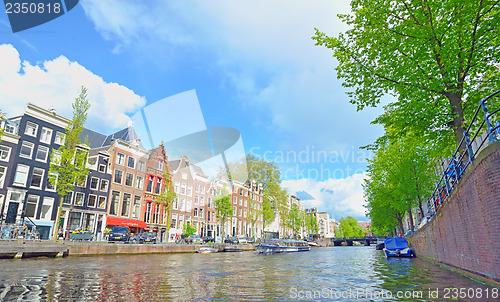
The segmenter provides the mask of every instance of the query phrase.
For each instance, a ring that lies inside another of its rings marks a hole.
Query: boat
[[[407,242],[404,238],[398,237],[388,237],[384,242],[385,247],[384,247],[383,251],[384,251],[386,257],[415,257],[415,254],[413,249],[409,247]]]
[[[307,242],[309,246],[314,247],[319,247],[319,246],[316,242],[312,241],[309,241]]]
[[[383,250],[385,247],[385,240],[378,239],[376,245],[376,250]]]
[[[236,246],[227,246],[223,248],[223,252],[242,252],[243,250],[244,249]]]
[[[289,239],[273,239],[267,241],[263,244],[257,245],[256,248],[259,253],[278,253],[297,252],[310,251],[311,247],[306,241]]]
[[[195,252],[200,253],[214,253],[218,252],[218,249],[209,247],[203,247],[199,249]]]

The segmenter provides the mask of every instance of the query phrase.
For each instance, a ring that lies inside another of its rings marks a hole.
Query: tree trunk
[[[408,211],[409,216],[410,228],[413,233],[414,231],[414,224],[412,212],[410,207]]]
[[[453,129],[456,139],[457,146],[461,141],[463,136],[466,129],[465,125],[464,114],[462,104],[462,92],[458,92],[454,93],[446,94],[451,108],[452,117],[452,121],[448,125]],[[465,144],[460,145],[460,150],[465,150]]]

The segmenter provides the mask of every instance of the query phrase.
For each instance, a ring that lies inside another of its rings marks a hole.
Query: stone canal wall
[[[474,163],[464,175],[459,184],[452,193],[430,222],[407,239],[415,250],[417,257],[423,257],[459,270],[473,276],[481,278],[500,285],[500,142],[496,142],[483,150],[478,156]]]

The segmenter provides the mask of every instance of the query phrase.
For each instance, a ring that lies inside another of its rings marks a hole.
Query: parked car
[[[247,238],[245,237],[237,237],[238,243],[239,244],[247,244],[248,242]]]
[[[153,232],[145,232],[147,233],[142,233],[140,236],[140,243],[151,243],[156,244],[157,240],[157,234]]]
[[[186,240],[186,243],[201,243],[199,244],[203,243],[203,241],[201,237],[199,236],[201,235],[193,235],[189,236]]]
[[[246,237],[247,243],[249,244],[253,244],[254,242],[255,244],[254,239],[253,237]]]
[[[130,231],[128,227],[120,226],[116,226],[118,227],[113,227],[112,231],[109,233],[108,238],[108,242],[115,242],[119,241],[124,242],[128,242],[130,238]]]
[[[205,243],[214,242],[215,242],[215,239],[212,237],[204,237],[203,240]]]
[[[224,243],[234,244],[238,244],[238,238],[234,237],[227,237],[224,241]]]
[[[140,239],[141,235],[140,233],[135,233],[137,234],[131,234],[129,241],[129,242],[134,244],[139,243],[140,243]]]

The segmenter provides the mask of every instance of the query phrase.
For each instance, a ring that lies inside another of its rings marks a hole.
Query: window
[[[141,197],[136,195],[134,197],[134,202],[132,210],[132,218],[138,219],[140,215]]]
[[[151,214],[152,203],[151,202],[147,202],[146,205],[146,207],[144,219],[145,222],[148,223],[150,222]]]
[[[81,187],[85,187],[87,182],[87,175],[80,175],[77,180],[76,183],[77,186]]]
[[[236,192],[237,194],[238,190],[235,186],[234,191],[235,194]]]
[[[159,206],[157,203],[154,207],[153,223],[158,223],[159,213]]]
[[[51,220],[52,216],[52,210],[54,203],[54,198],[48,197],[44,197],[43,200],[42,208],[40,216],[41,221],[42,220]]]
[[[116,164],[121,165],[123,166],[125,162],[125,155],[121,153],[117,153],[116,162]]]
[[[200,199],[200,205],[203,206],[204,204],[204,196],[201,196]]]
[[[144,177],[137,175],[136,176],[136,188],[140,190],[143,190]]]
[[[242,214],[242,208],[239,208],[239,214],[238,214],[241,218]]]
[[[180,201],[179,206],[179,210],[181,211],[185,211],[185,199],[181,198]]]
[[[28,198],[26,206],[25,213],[26,216],[31,218],[35,218],[36,214],[39,197],[40,196],[32,195],[28,195]]]
[[[47,160],[49,152],[49,148],[44,146],[39,145],[37,151],[36,158],[34,158],[38,161],[47,162]]]
[[[26,186],[27,178],[29,170],[29,166],[18,164],[15,175],[14,182],[15,185]]]
[[[159,160],[157,165],[157,169],[161,171],[163,171],[163,168],[164,164],[163,160]]]
[[[138,163],[138,170],[141,172],[145,172],[146,164],[146,162],[141,160],[139,160]]]
[[[211,216],[209,211],[207,211],[207,218],[208,222],[211,222]]]
[[[15,126],[10,124],[6,124],[5,127],[5,132],[13,134],[17,134],[16,128]]]
[[[63,199],[63,203],[66,204],[71,204],[73,196],[73,192],[70,192],[66,194]]]
[[[150,175],[148,177],[148,181],[146,190],[147,192],[151,192],[152,194],[153,188],[154,177]]]
[[[6,146],[0,146],[0,161],[9,161],[10,155],[10,151],[12,149]]]
[[[248,205],[248,204],[247,200],[244,200],[244,206],[247,207]]]
[[[37,133],[38,125],[36,124],[31,122],[27,122],[25,130],[25,134],[36,137]]]
[[[131,194],[124,193],[122,206],[121,213],[122,216],[129,216],[129,210],[131,198]]]
[[[180,184],[179,182],[175,182],[174,187],[174,192],[178,194],[179,192],[179,188]]]
[[[186,205],[186,211],[189,212],[191,211],[191,200],[187,200]]]
[[[239,195],[242,196],[243,194],[243,189],[240,189],[239,191]]]
[[[89,198],[87,204],[88,207],[94,207],[96,206],[97,196],[95,195],[89,195]]]
[[[233,216],[236,216],[237,210],[237,208],[235,207],[233,207]]]
[[[160,194],[161,188],[162,180],[161,178],[157,178],[156,184],[155,191],[156,194]]]
[[[176,228],[177,214],[172,214],[172,218],[170,228]]]
[[[182,175],[182,179],[187,180],[187,173],[183,172]]]
[[[177,200],[174,200],[173,204],[173,208],[174,210],[178,210],[178,204]]]
[[[199,203],[199,196],[197,195],[195,195],[194,203],[197,204]]]
[[[182,184],[181,187],[181,194],[184,195],[186,194],[186,184]]]
[[[0,188],[3,188],[5,180],[7,169],[7,167],[1,166],[0,167]]]
[[[195,192],[198,193],[200,188],[199,184],[196,184],[195,187]]]
[[[43,179],[44,171],[45,173],[44,169],[38,168],[34,168],[33,171],[31,180],[30,187],[35,188],[41,189]]]
[[[236,196],[234,196],[233,199],[233,203],[236,204],[237,204],[237,200],[238,200]]]
[[[51,141],[53,130],[45,127],[42,127],[40,138],[40,142],[47,143],[45,144],[50,144],[51,142]]]
[[[196,216],[194,217],[198,216],[198,208],[194,208],[194,211],[193,216]]]
[[[84,199],[85,195],[84,193],[80,192],[76,192],[74,203],[76,205],[82,206],[83,204]]]
[[[23,157],[29,158],[31,159],[34,147],[34,144],[30,142],[24,141],[21,146],[20,152],[20,156]]]
[[[246,219],[247,215],[247,211],[245,208],[244,212],[244,216]]]
[[[128,173],[128,171],[126,174],[125,185],[131,187],[133,186],[133,181],[134,175],[132,173]]]
[[[129,156],[127,164],[127,167],[134,169],[135,169],[135,163],[136,161],[134,157]]]
[[[94,190],[97,190],[98,188],[99,179],[95,177],[92,177],[91,180],[90,184],[90,188]]]
[[[109,181],[104,179],[101,179],[100,190],[100,191],[107,192],[108,190],[108,185]]]
[[[192,186],[188,186],[188,192],[187,194],[190,198],[192,195]]]
[[[61,132],[57,131],[55,135],[55,138],[54,143],[56,144],[63,145],[65,140],[65,134]]]
[[[243,199],[240,198],[239,203],[240,206],[244,205],[243,204]]]
[[[112,191],[112,194],[110,204],[110,209],[109,211],[110,215],[117,215],[118,211],[118,207],[120,196],[120,192],[116,191]]]
[[[113,181],[114,183],[121,184],[122,182],[123,172],[120,170],[115,169],[114,179]]]
[[[106,197],[104,196],[99,196],[98,201],[98,207],[101,208],[105,208],[106,204]]]
[[[106,171],[106,165],[104,165],[100,164],[99,167],[98,171],[102,173],[105,173]]]
[[[212,198],[208,197],[208,203],[207,205],[210,209],[212,206],[212,204],[211,199]]]
[[[202,185],[201,188],[201,193],[204,194],[205,194],[205,186]]]
[[[203,208],[200,208],[199,211],[199,217],[202,218],[204,217]]]

